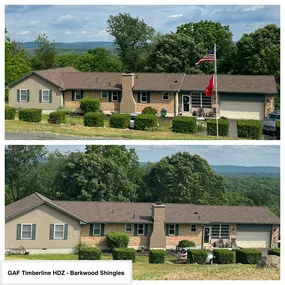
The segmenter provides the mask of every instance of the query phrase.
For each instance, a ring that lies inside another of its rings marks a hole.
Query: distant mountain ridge
[[[55,45],[57,49],[71,49],[73,50],[80,49],[89,50],[87,49],[104,48],[111,49],[115,48],[115,46],[114,42],[103,41],[99,41],[97,42],[75,42],[69,43],[55,42]],[[34,42],[20,42],[18,43],[21,49],[35,49],[38,47],[38,43]]]
[[[278,174],[280,173],[280,169],[279,167],[263,166],[256,166],[248,167],[244,166],[224,165],[212,165],[211,168],[212,168],[214,172],[221,173],[271,173]]]

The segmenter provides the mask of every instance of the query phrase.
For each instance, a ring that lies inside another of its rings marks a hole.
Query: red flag
[[[212,75],[212,77],[210,79],[209,83],[205,89],[205,92],[206,96],[212,96],[213,91],[214,87],[214,75]]]

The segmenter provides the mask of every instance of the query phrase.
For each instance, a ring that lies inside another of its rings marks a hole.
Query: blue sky
[[[12,39],[21,42],[34,41],[37,36],[44,33],[48,35],[49,39],[59,42],[92,41],[112,41],[113,39],[106,30],[106,22],[110,15],[115,15],[119,13],[129,13],[134,17],[143,18],[146,23],[153,27],[159,32],[163,33],[176,32],[176,27],[186,22],[197,22],[201,20],[208,20],[221,22],[224,25],[229,25],[233,34],[233,38],[236,42],[244,33],[248,33],[272,23],[280,26],[280,7],[271,5],[193,5],[183,6],[179,5],[151,6],[130,6],[126,5],[114,6],[105,6],[69,5],[65,6],[57,5],[7,5],[5,11],[5,25]]]
[[[233,146],[229,145],[172,145],[158,145],[133,146],[129,145],[128,148],[135,148],[140,161],[149,161],[153,162],[158,161],[162,158],[176,153],[186,151],[193,155],[197,154],[207,160],[210,165],[225,165],[248,166],[273,166],[280,167],[280,148],[279,146],[241,145],[237,145]],[[85,147],[84,145],[78,146],[57,146],[47,146],[50,152],[57,149],[62,152],[73,151],[84,151]]]

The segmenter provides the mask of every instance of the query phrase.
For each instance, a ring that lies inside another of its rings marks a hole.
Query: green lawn
[[[133,279],[136,280],[280,280],[280,271],[275,269],[256,269],[254,265],[240,265],[236,264],[224,265],[203,265],[181,264],[169,264],[167,262],[175,258],[167,255],[165,264],[148,264],[148,256],[137,256],[136,262],[133,265]],[[77,260],[77,255],[73,254],[47,254],[45,255],[16,255],[6,256],[6,260]],[[102,256],[102,260],[110,260],[112,256],[108,255],[109,256]]]
[[[154,131],[142,131],[127,129],[119,129],[109,128],[109,119],[106,115],[104,123],[105,128],[85,127],[83,124],[83,117],[67,117],[67,121],[65,125],[55,125],[47,123],[48,115],[43,115],[43,119],[41,123],[31,123],[20,121],[16,118],[16,120],[5,120],[5,131],[12,131],[39,132],[49,133],[72,136],[86,137],[90,138],[91,137],[101,137],[119,139],[127,139],[150,140],[217,140],[217,136],[211,136],[195,134],[183,134],[173,133],[171,129],[172,122],[172,118],[159,118],[159,127]],[[218,137],[219,140],[233,140],[236,138],[226,137]]]

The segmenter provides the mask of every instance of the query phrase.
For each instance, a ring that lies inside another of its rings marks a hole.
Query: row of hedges
[[[229,136],[229,120],[227,119],[219,119],[218,122],[218,135],[221,136]],[[217,134],[217,124],[215,119],[209,119],[211,120],[207,120],[207,135],[216,136]]]
[[[42,110],[40,109],[30,108],[32,109],[20,109],[19,112],[19,120],[29,122],[41,122],[42,118]]]
[[[268,255],[275,255],[280,256],[280,249],[278,248],[274,248],[276,249],[269,249],[268,251]]]
[[[89,112],[84,115],[84,126],[93,127],[104,127],[104,114],[101,112]]]

